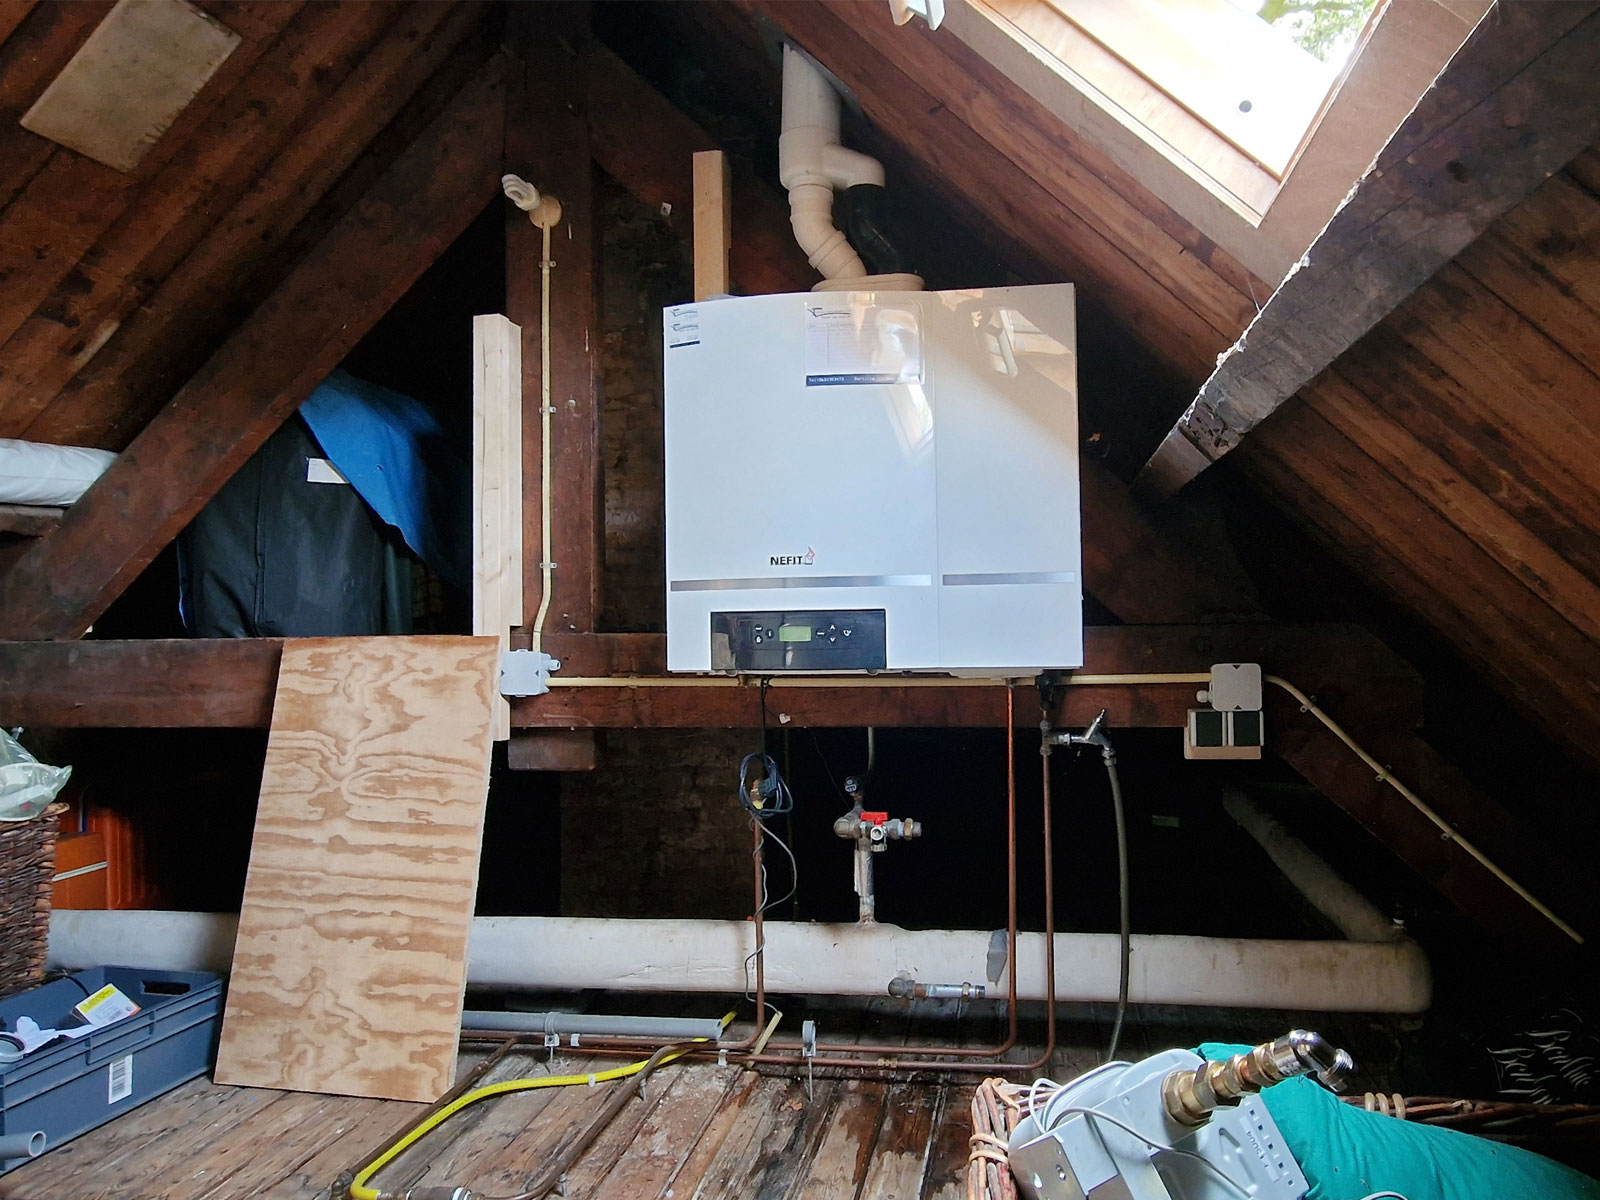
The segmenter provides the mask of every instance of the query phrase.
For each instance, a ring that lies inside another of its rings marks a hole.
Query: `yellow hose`
[[[368,1185],[368,1180],[405,1150],[453,1115],[477,1101],[502,1094],[551,1087],[599,1084],[637,1075],[650,1061],[645,1059],[622,1066],[588,1074],[530,1077],[501,1081],[474,1089],[420,1122],[355,1175],[348,1192],[352,1200],[381,1200],[381,1190]],[[686,1052],[680,1050],[661,1058],[659,1065],[664,1065]],[[722,1019],[723,1028],[727,1027],[736,1014],[730,1011]],[[696,1038],[696,1042],[705,1042],[706,1038]]]

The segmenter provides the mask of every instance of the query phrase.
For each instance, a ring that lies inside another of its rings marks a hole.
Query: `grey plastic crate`
[[[140,1012],[80,1039],[59,1042],[0,1067],[0,1135],[45,1133],[47,1150],[100,1125],[210,1069],[214,1063],[222,1008],[222,980],[218,975],[109,966],[87,970],[0,1001],[0,1018],[9,1031],[20,1016],[29,1016],[43,1028],[76,1025],[69,1013],[83,999],[110,982],[141,1007]],[[26,1162],[26,1157],[0,1161],[0,1174]]]

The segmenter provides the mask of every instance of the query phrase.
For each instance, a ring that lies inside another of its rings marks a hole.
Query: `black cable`
[[[1123,801],[1114,753],[1107,746],[1102,753],[1110,783],[1118,847],[1120,944],[1119,992],[1115,1019],[1108,1052],[1108,1061],[1115,1061],[1128,1007],[1131,955],[1130,897],[1126,821]]]
[[[766,693],[770,680],[763,676],[760,685],[761,750],[747,755],[740,762],[737,787],[737,801],[747,813],[758,836],[752,855],[760,859],[761,897],[756,912],[759,916],[788,901],[798,893],[798,864],[790,845],[769,827],[770,818],[793,813],[793,798],[787,783],[773,758],[767,754],[768,720]],[[768,839],[776,843],[790,861],[791,879],[789,891],[776,900],[772,898],[768,884],[768,869],[762,852]],[[746,999],[751,999],[750,963],[766,949],[764,935],[743,963]],[[767,1007],[777,1011],[769,1002]]]

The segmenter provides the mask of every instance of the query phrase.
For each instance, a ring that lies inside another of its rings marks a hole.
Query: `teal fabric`
[[[1264,1091],[1263,1100],[1311,1185],[1307,1200],[1360,1200],[1373,1192],[1394,1191],[1411,1200],[1600,1200],[1600,1182],[1534,1153],[1448,1129],[1407,1122],[1349,1106],[1306,1077],[1287,1080]],[[1213,1062],[1249,1050],[1249,1046],[1206,1043],[1195,1051]]]

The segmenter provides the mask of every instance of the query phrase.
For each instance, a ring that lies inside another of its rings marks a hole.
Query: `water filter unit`
[[[898,671],[1024,674],[1083,663],[1074,289],[1064,284],[940,292],[838,292],[732,297],[670,308],[664,314],[668,670],[681,672]]]

